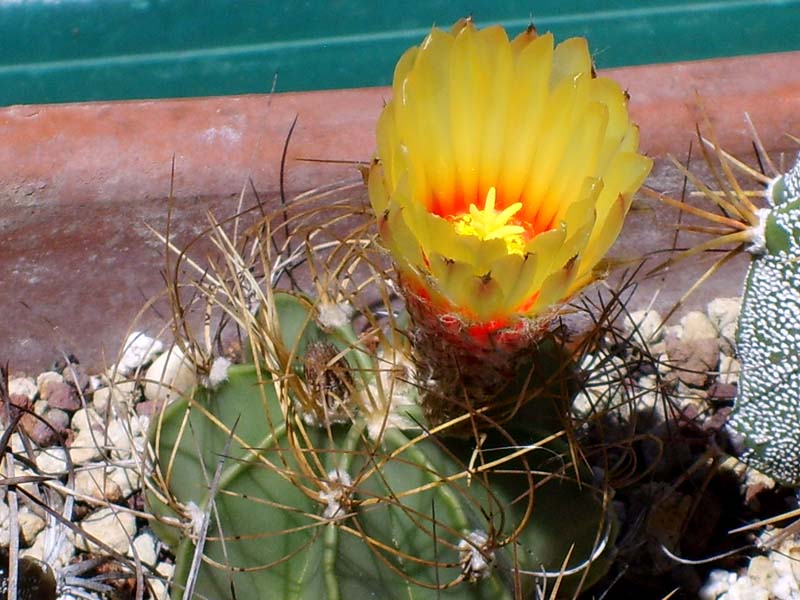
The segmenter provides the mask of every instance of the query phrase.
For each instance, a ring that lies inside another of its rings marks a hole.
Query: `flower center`
[[[457,217],[453,221],[455,230],[457,234],[475,236],[482,240],[502,239],[505,243],[508,253],[523,255],[525,244],[524,235],[526,231],[524,227],[508,223],[512,217],[522,209],[522,202],[514,203],[501,211],[495,210],[496,189],[492,186],[488,192],[484,204],[484,208],[479,210],[473,202],[469,207],[469,214],[464,214]]]

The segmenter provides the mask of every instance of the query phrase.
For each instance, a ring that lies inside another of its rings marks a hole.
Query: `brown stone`
[[[710,376],[710,372],[716,368],[719,356],[719,341],[715,338],[704,338],[685,341],[677,339],[675,335],[667,335],[666,340],[666,350],[669,357],[669,364],[673,367],[669,377],[676,378],[690,387],[704,388]]]
[[[50,407],[68,411],[73,411],[78,410],[81,406],[81,401],[74,387],[65,382],[52,382],[46,388],[46,395],[42,398],[46,400]]]

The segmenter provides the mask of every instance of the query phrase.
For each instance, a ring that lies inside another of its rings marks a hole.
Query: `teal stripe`
[[[294,3],[287,0],[228,2],[217,0],[193,4],[183,0],[66,0],[0,3],[0,104],[268,92],[277,71],[279,92],[389,84],[395,60],[406,47],[420,42],[435,20],[447,25],[457,16],[469,12],[464,3],[438,1],[413,3],[377,10],[365,2]],[[607,67],[800,49],[800,0],[764,1],[669,2],[620,0],[560,2],[546,1],[530,2],[537,10],[532,14],[540,31],[552,30],[559,39],[575,35],[588,35],[599,67]],[[479,24],[501,23],[514,35],[530,22],[528,3],[513,1],[504,3],[475,1],[473,13]]]

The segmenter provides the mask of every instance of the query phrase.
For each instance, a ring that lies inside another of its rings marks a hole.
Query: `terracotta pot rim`
[[[89,365],[98,366],[114,355],[143,299],[161,289],[159,249],[141,224],[146,220],[157,229],[164,224],[173,157],[175,161],[174,194],[184,208],[175,233],[186,236],[205,226],[207,207],[231,205],[250,179],[264,200],[276,203],[282,148],[295,116],[299,118],[289,147],[285,186],[289,196],[340,179],[358,179],[353,165],[303,162],[297,158],[370,160],[374,146],[374,124],[384,100],[390,96],[387,87],[344,90],[201,98],[10,106],[0,110],[0,220],[4,247],[0,254],[0,273],[5,273],[0,298],[6,316],[0,323],[0,339],[6,340],[3,359],[20,369],[39,368],[63,351],[77,352]],[[687,151],[697,123],[708,117],[722,145],[736,155],[751,151],[751,134],[744,117],[747,112],[771,151],[796,148],[784,132],[800,132],[800,51],[762,55],[620,68],[607,70],[631,95],[630,110],[641,131],[642,150],[657,159],[657,185],[675,188],[681,181],[658,166],[668,152],[680,157]]]

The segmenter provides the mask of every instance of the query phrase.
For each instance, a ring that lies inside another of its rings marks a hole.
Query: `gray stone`
[[[653,343],[660,341],[663,335],[662,318],[660,314],[656,311],[651,309],[634,311],[625,316],[623,323],[623,330],[627,333],[632,333],[636,330],[634,341],[644,342],[648,346]]]
[[[666,340],[669,363],[673,370],[667,376],[671,381],[677,379],[690,386],[699,388],[704,387],[709,377],[709,372],[716,370],[719,357],[719,340],[715,337],[706,337],[677,339],[671,335],[667,335]]]
[[[110,546],[113,550],[125,555],[136,532],[135,516],[119,507],[109,507],[100,509],[85,517],[81,523],[81,529],[88,534]],[[108,552],[82,536],[76,538],[76,547],[81,550],[105,554]]]
[[[90,378],[82,365],[75,363],[69,363],[62,372],[66,383],[72,386],[80,393],[82,393],[88,389],[90,384]]]

